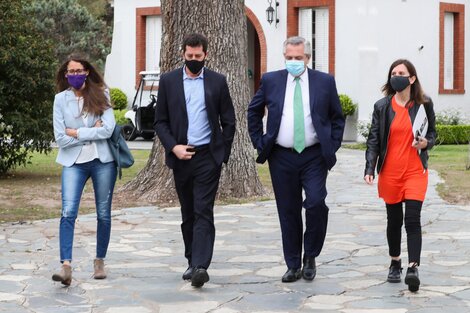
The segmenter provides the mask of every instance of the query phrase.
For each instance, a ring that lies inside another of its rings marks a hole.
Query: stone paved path
[[[276,208],[273,201],[216,207],[216,243],[213,262],[209,271],[211,279],[202,289],[194,289],[180,277],[185,269],[178,208],[136,208],[114,211],[112,237],[107,260],[108,279],[100,281],[92,279],[92,265],[95,247],[95,215],[81,216],[77,223],[74,253],[74,268],[72,285],[67,288],[51,280],[51,273],[58,269],[58,219],[39,221],[20,225],[0,224],[0,312],[138,313],[189,313],[284,312],[399,313],[470,312],[470,207],[448,205],[439,198],[435,190],[438,178],[435,172],[431,172],[428,194],[422,215],[423,227],[423,251],[420,272],[422,284],[419,293],[409,293],[404,283],[392,284],[385,282],[389,262],[385,236],[385,211],[381,200],[376,197],[376,186],[367,186],[362,182],[363,152],[340,149],[338,164],[328,177],[330,216],[327,239],[322,253],[317,260],[317,276],[313,282],[300,281],[290,284],[281,283],[280,278],[285,271]],[[403,244],[403,257],[406,264],[406,244]]]

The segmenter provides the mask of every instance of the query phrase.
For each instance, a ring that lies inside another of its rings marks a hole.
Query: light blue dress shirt
[[[187,111],[188,119],[188,130],[187,135],[188,141],[188,145],[198,146],[210,143],[211,132],[210,125],[208,120],[205,102],[204,85],[204,70],[202,70],[199,76],[192,78],[187,75],[184,66],[183,68],[183,75],[184,91]]]

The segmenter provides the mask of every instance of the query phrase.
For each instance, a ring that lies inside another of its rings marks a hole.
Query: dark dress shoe
[[[182,278],[184,280],[191,280],[193,272],[193,267],[189,266],[185,272],[183,273]]]
[[[286,283],[290,282],[294,282],[301,278],[301,271],[302,270],[298,269],[289,268],[286,273],[282,276],[282,282]]]
[[[316,275],[316,265],[315,258],[313,257],[304,257],[303,267],[302,272],[302,276],[305,280],[309,280],[310,281],[314,279]]]
[[[387,281],[393,283],[397,283],[401,282],[401,272],[402,274],[401,260],[392,260],[389,269],[389,273],[387,279]]]
[[[405,278],[405,282],[408,286],[409,291],[414,292],[418,291],[419,289],[420,282],[419,277],[418,270],[417,266],[411,266],[413,267],[408,267],[407,272]]]
[[[198,268],[193,271],[193,272],[191,280],[191,285],[194,287],[198,288],[203,286],[204,284],[205,283],[209,281],[209,276],[206,269],[202,268]]]

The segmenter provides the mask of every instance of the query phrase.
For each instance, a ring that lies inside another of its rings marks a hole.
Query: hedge
[[[437,144],[468,144],[470,140],[470,125],[436,125],[437,138],[436,141]]]

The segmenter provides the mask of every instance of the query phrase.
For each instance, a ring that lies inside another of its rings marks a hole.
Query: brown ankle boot
[[[94,279],[105,279],[107,276],[104,267],[104,260],[102,259],[95,259],[94,262]]]
[[[71,267],[70,265],[64,264],[61,269],[60,273],[57,273],[53,274],[52,279],[52,280],[60,282],[64,285],[68,286],[71,284],[72,276],[72,272]]]

